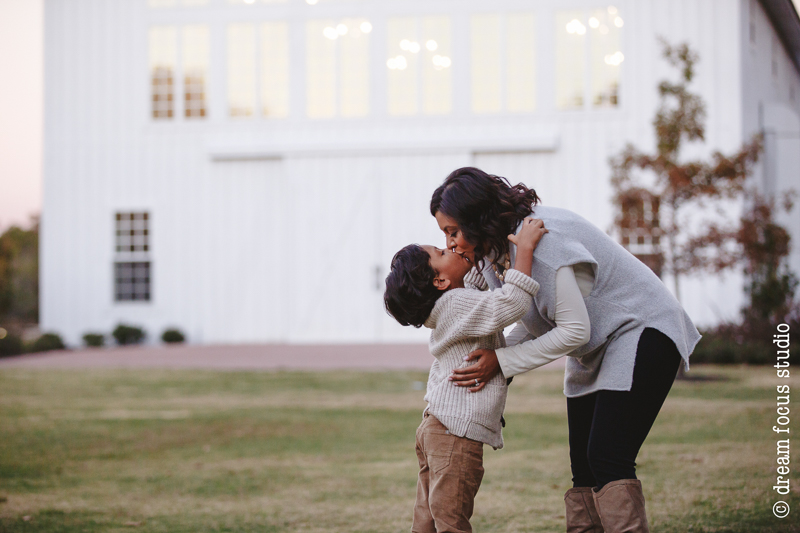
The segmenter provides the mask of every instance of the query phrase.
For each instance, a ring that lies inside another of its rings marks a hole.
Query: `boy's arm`
[[[457,290],[448,300],[445,320],[439,320],[436,327],[436,334],[438,338],[453,337],[458,338],[483,336],[496,333],[519,320],[530,308],[533,298],[539,290],[539,284],[528,276],[512,268],[505,276],[505,283],[502,288],[492,291]]]
[[[479,290],[483,291],[488,289],[488,285],[483,275],[479,272],[477,268],[473,267],[466,275],[463,280],[464,282],[465,288]]]

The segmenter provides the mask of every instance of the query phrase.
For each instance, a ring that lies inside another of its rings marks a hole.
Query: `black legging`
[[[623,479],[636,479],[635,460],[675,379],[681,360],[681,356],[672,340],[656,329],[646,328],[642,333],[638,343],[631,391],[612,391],[602,390],[585,396],[567,399],[571,466],[574,487],[601,487],[610,482]]]

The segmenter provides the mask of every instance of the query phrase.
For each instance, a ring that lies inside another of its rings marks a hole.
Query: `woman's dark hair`
[[[444,292],[437,289],[433,284],[436,273],[430,263],[430,255],[416,243],[405,247],[396,253],[391,263],[391,270],[385,280],[386,288],[384,295],[384,302],[387,312],[397,320],[403,326],[412,325],[418,328],[422,326],[429,316],[436,302]]]
[[[477,168],[465,167],[453,171],[433,193],[430,205],[431,214],[435,216],[439,211],[456,221],[465,239],[475,247],[476,263],[493,254],[495,262],[508,252],[508,235],[514,233],[519,223],[530,214],[533,206],[541,201],[535,191],[520,183],[512,187],[506,178],[489,174]]]

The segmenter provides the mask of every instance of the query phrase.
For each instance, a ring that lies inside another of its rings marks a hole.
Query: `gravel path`
[[[433,360],[426,344],[299,345],[263,344],[259,345],[198,346],[187,345],[148,347],[139,346],[58,351],[0,359],[0,369],[12,367],[43,368],[184,368],[230,370],[266,370],[289,369],[305,370],[360,369],[378,370],[387,369],[414,369],[427,370]],[[564,367],[563,358],[552,363],[547,367]]]

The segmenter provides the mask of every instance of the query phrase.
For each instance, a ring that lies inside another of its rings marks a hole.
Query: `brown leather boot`
[[[604,529],[606,533],[650,533],[645,511],[645,503],[640,480],[626,479],[608,483],[599,492],[593,492],[594,501]]]
[[[566,510],[566,529],[567,533],[605,533],[594,503],[592,488],[588,487],[579,487],[570,489],[565,493],[564,498]]]

